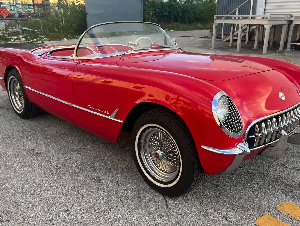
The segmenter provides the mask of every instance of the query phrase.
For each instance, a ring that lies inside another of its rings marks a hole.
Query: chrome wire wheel
[[[136,165],[144,180],[153,188],[164,195],[171,196],[178,196],[192,189],[197,184],[201,169],[198,154],[192,137],[188,129],[182,120],[173,112],[163,107],[157,107],[144,112],[136,121],[132,130],[132,142]]]
[[[16,68],[9,70],[7,77],[6,84],[8,96],[11,104],[15,113],[21,118],[25,119],[29,119],[34,117],[39,113],[39,109],[30,102],[25,92],[23,83],[22,78],[19,72]]]
[[[178,146],[176,142],[169,132],[162,127],[158,125],[154,124],[148,124],[141,127],[136,136],[135,146],[136,154],[137,159],[140,166],[145,175],[155,184],[161,187],[170,187],[176,184],[180,177],[182,169],[182,161],[180,153]]]
[[[8,85],[8,89],[9,95],[12,105],[16,112],[21,113],[24,109],[24,95],[19,82],[14,76],[12,76],[9,78]]]

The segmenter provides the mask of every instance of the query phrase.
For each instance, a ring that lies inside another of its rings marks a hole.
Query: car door
[[[70,120],[73,114],[72,99],[72,78],[74,67],[78,63],[71,58],[55,57],[47,56],[42,57],[37,59],[34,63],[31,68],[30,81],[31,98],[34,104],[48,112],[57,116],[65,119]]]
[[[95,134],[113,142],[116,141],[119,132],[122,126],[123,122],[120,118],[119,109],[122,107],[118,97],[122,88],[122,82],[119,78],[119,67],[115,64],[121,58],[118,56],[114,56],[100,59],[88,60],[83,60],[75,67],[73,77],[73,93],[74,113],[73,122],[83,128]]]

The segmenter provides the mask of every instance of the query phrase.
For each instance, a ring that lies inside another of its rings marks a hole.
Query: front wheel
[[[8,73],[7,80],[7,88],[9,99],[14,111],[19,117],[28,119],[33,117],[37,115],[39,109],[32,104],[28,99],[25,92],[22,79],[19,73],[15,68]]]
[[[170,196],[178,196],[193,188],[197,183],[199,177],[200,165],[196,149],[192,138],[188,130],[182,121],[175,114],[164,109],[157,108],[146,112],[136,122],[133,129],[133,142],[135,159],[138,167],[143,177],[148,184],[163,194]]]

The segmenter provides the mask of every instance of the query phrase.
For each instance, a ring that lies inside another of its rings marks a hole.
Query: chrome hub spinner
[[[154,159],[157,160],[162,160],[163,158],[163,153],[159,150],[155,152],[154,155]]]

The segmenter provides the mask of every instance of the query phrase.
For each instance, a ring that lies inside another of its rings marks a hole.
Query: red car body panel
[[[118,64],[121,66],[125,66],[134,67],[137,63],[142,68],[154,70],[167,71],[192,76],[199,79],[210,81],[220,81],[233,79],[244,76],[259,73],[264,71],[271,70],[271,68],[257,63],[245,60],[226,57],[222,57],[215,55],[210,55],[210,56],[199,54],[183,52],[172,52],[168,54],[165,51],[156,53],[125,55]]]
[[[112,142],[116,142],[120,131],[128,115],[133,108],[142,103],[154,103],[165,107],[173,111],[183,120],[190,131],[196,146],[202,167],[207,174],[212,175],[220,173],[229,167],[233,161],[235,156],[218,154],[202,148],[203,145],[223,149],[233,148],[243,141],[246,130],[250,123],[257,119],[286,109],[300,102],[299,89],[299,67],[280,61],[281,67],[277,65],[277,61],[258,58],[185,53],[177,50],[166,50],[144,53],[135,53],[90,60],[80,60],[66,59],[47,56],[50,46],[29,52],[20,50],[0,49],[0,75],[3,79],[0,84],[5,90],[6,69],[11,66],[18,68],[23,80],[24,86],[31,88],[25,90],[29,100],[37,106],[55,115],[71,122],[87,130]],[[225,134],[215,121],[212,112],[212,100],[218,91],[225,91],[234,101],[241,115],[244,129],[243,135],[239,138],[232,138]],[[283,102],[278,98],[278,91],[284,91],[287,99]],[[116,112],[114,118],[110,117]]]

